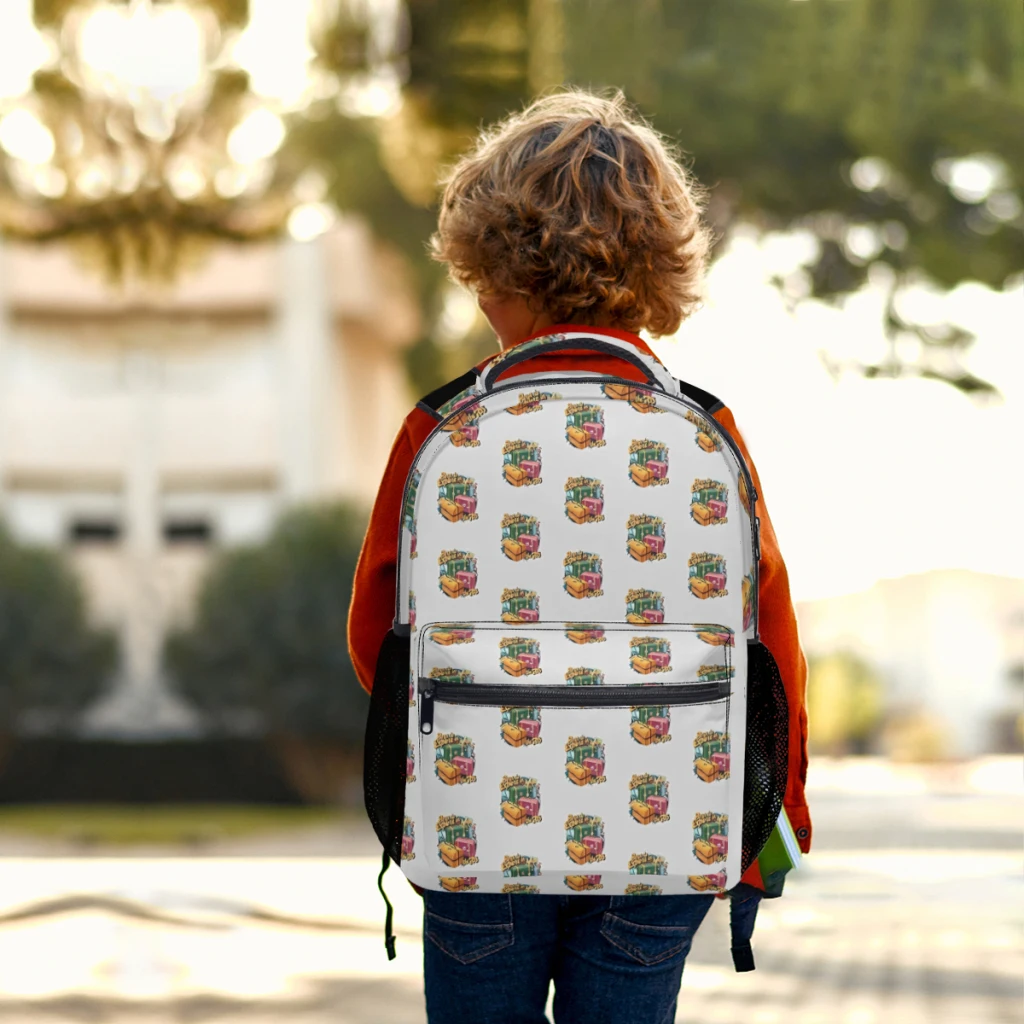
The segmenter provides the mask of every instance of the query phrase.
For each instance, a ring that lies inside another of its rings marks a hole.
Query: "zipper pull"
[[[432,680],[421,678],[419,682],[420,706],[420,732],[429,736],[433,731],[434,703],[434,686]]]
[[[761,557],[761,526],[759,517],[755,516],[756,557],[755,562],[759,564]]]

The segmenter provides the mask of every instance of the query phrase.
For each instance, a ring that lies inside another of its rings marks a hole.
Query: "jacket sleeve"
[[[397,573],[398,542],[405,482],[415,454],[407,424],[403,427],[393,445],[371,514],[356,569],[348,618],[348,644],[350,657],[361,685],[367,692],[371,692],[379,649],[394,620]]]
[[[769,649],[777,662],[786,692],[789,710],[789,744],[788,779],[784,805],[802,851],[809,852],[811,840],[811,823],[804,790],[807,770],[807,733],[806,692],[807,670],[806,661],[800,645],[795,613],[791,598],[787,572],[766,506],[759,476],[730,410],[723,408],[713,415],[736,441],[747,463],[757,491],[756,513],[760,520],[761,540],[761,556],[759,564],[759,629],[762,641]]]

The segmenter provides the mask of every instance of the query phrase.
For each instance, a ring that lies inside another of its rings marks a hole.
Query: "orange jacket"
[[[348,625],[349,652],[360,682],[368,692],[372,689],[378,651],[394,617],[398,543],[405,484],[416,453],[437,424],[435,418],[416,408],[407,417],[393,445],[371,515],[355,575]],[[723,407],[712,415],[736,441],[749,467],[757,493],[756,512],[761,522],[761,556],[759,566],[759,628],[762,639],[776,659],[785,686],[789,707],[789,773],[784,805],[803,852],[810,850],[811,824],[804,792],[807,765],[806,664],[799,640],[786,569],[765,503],[760,479],[730,410]],[[540,372],[540,363],[544,372],[581,370],[611,374],[643,382],[641,372],[627,363],[590,351],[543,354],[510,368],[508,375]],[[638,336],[622,331],[587,326],[587,331],[627,340],[647,355],[654,355]],[[578,324],[547,328],[544,334],[581,329]],[[759,886],[756,862],[743,878]]]

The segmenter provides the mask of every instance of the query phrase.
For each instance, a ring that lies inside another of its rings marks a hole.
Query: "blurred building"
[[[160,683],[159,652],[166,625],[186,615],[204,568],[217,546],[257,542],[267,535],[280,511],[290,504],[340,497],[366,503],[372,499],[397,425],[409,407],[402,353],[419,332],[419,309],[399,258],[377,245],[360,221],[343,221],[320,239],[237,249],[226,245],[169,291],[112,291],[62,249],[8,245],[0,254],[0,514],[19,541],[68,548],[86,583],[96,619],[117,626],[124,640],[124,676],[111,698],[89,716],[88,731],[100,734],[167,734],[195,729],[191,711],[177,703]]]
[[[799,604],[797,609],[802,645],[809,656],[849,650],[877,669],[884,683],[884,709],[886,715],[923,714],[938,725],[946,741],[945,753],[954,756],[972,756],[992,750],[1001,724],[1021,714],[1024,673],[1024,580],[989,575],[966,570],[941,570],[880,581],[867,591]]]

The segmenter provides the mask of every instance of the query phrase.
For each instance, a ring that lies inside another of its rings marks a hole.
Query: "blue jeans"
[[[672,1024],[684,965],[695,932],[712,905],[713,895],[643,897],[637,896],[474,895],[429,891],[425,892],[424,967],[427,1013],[430,1024],[544,1024],[549,981],[555,981],[554,1012],[556,1024]]]

